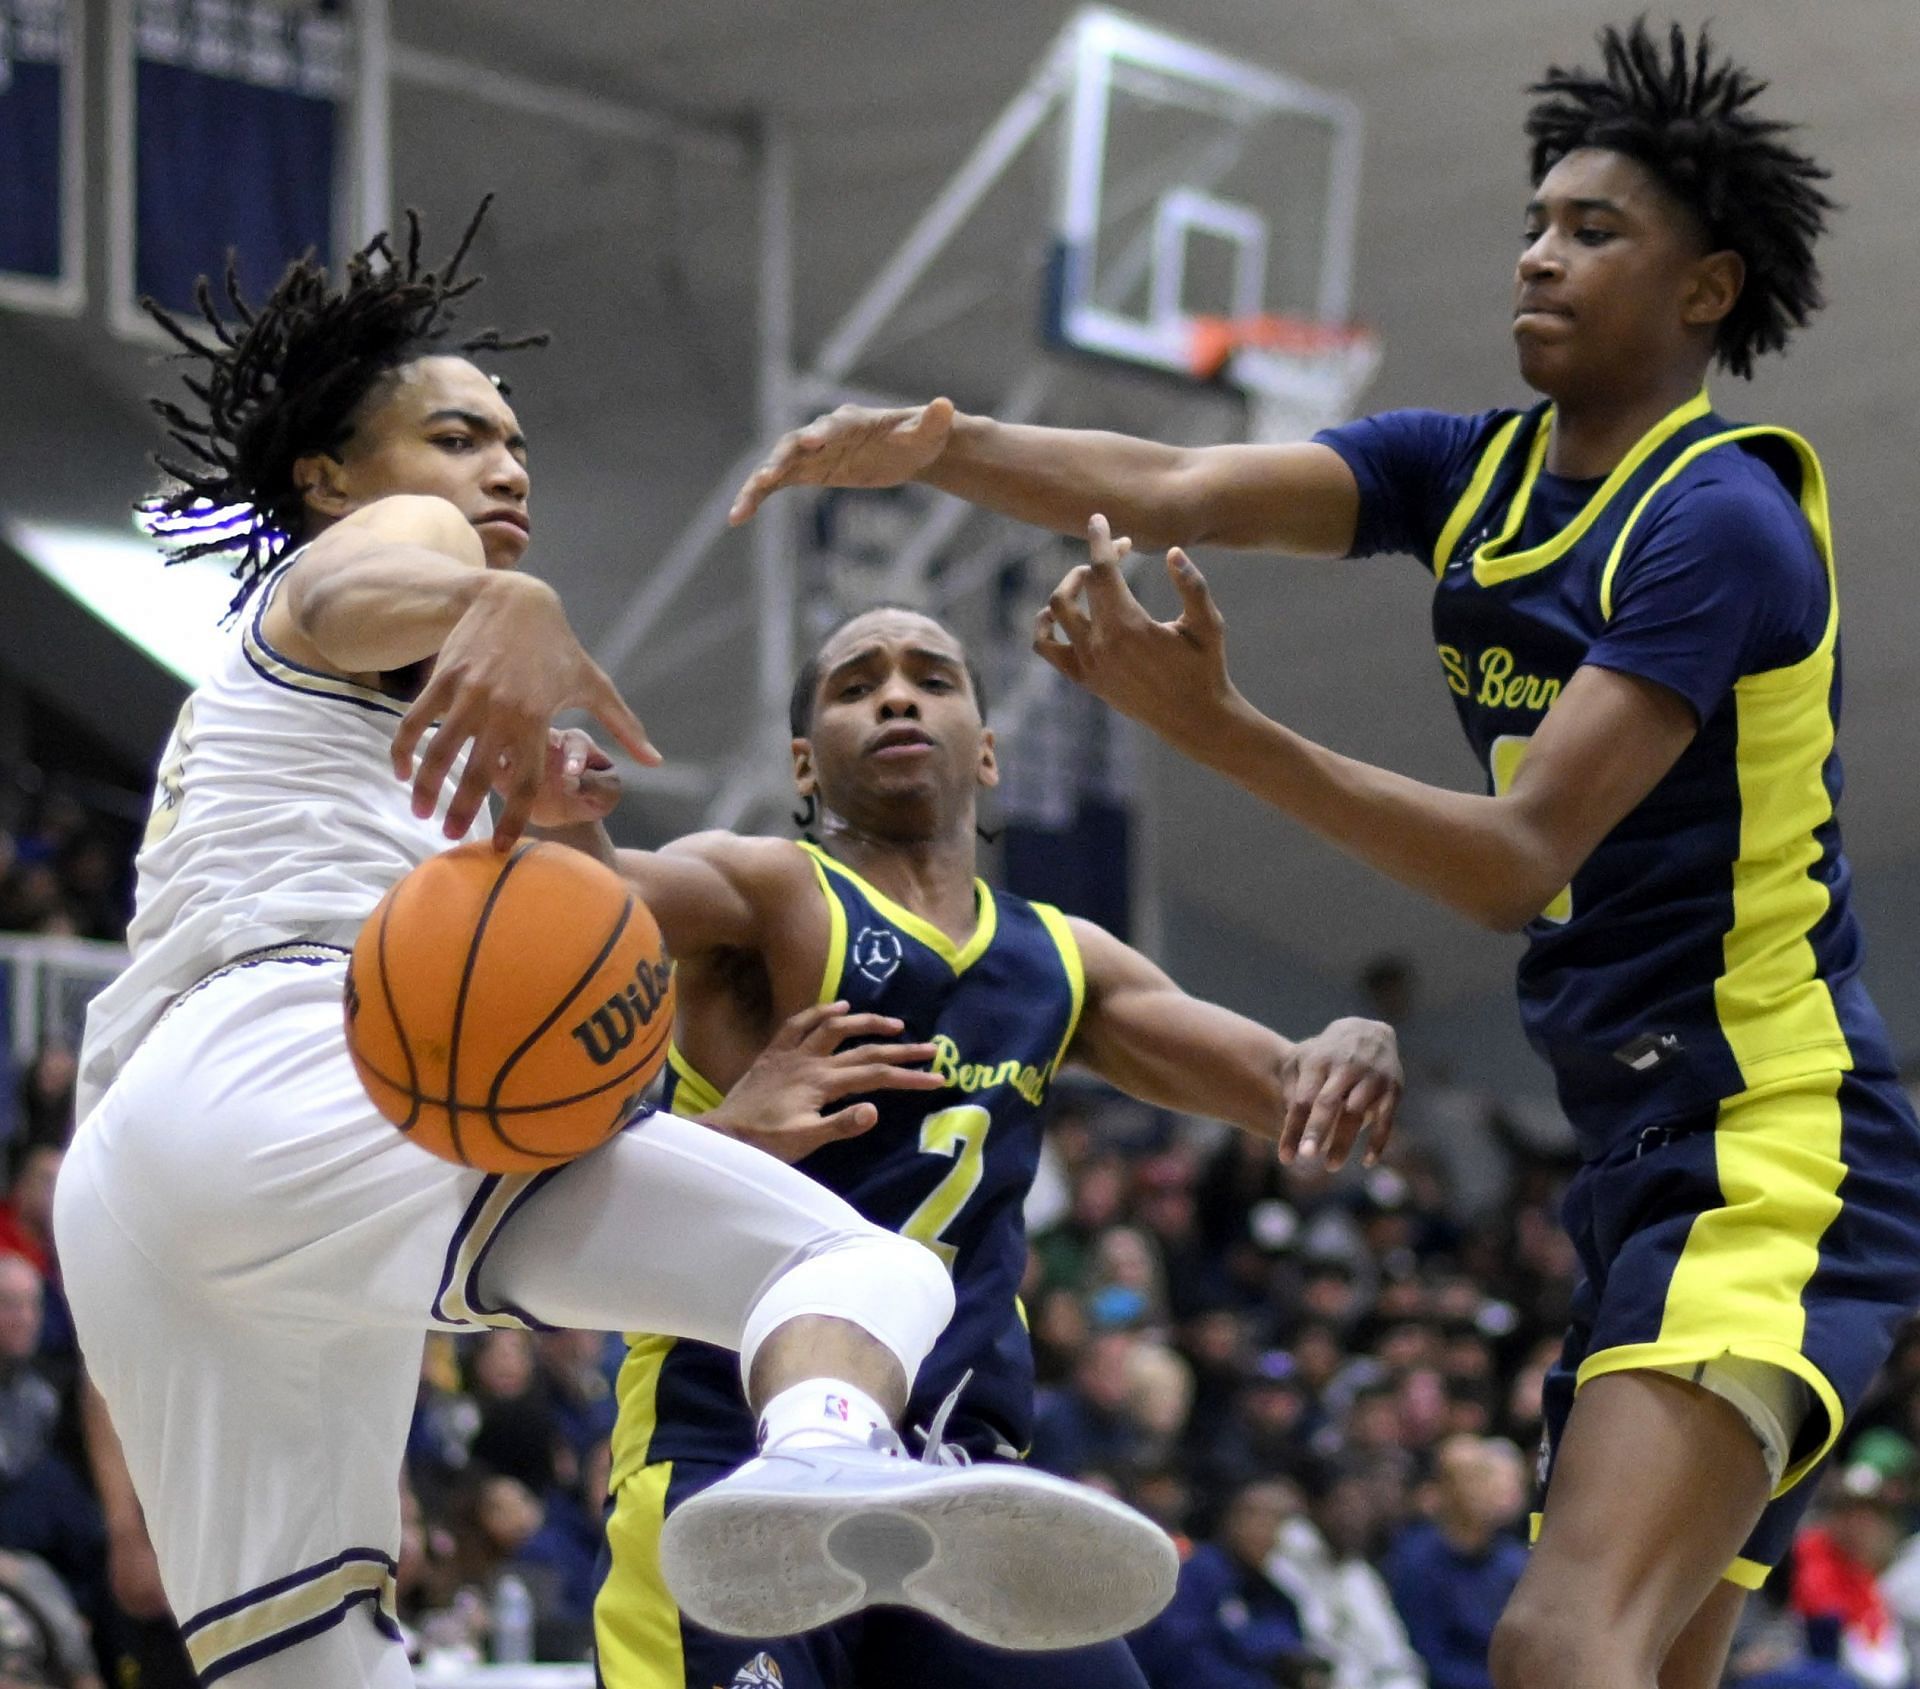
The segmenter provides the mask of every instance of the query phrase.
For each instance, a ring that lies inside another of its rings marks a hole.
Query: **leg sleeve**
[[[776,1325],[803,1314],[835,1317],[862,1327],[893,1352],[911,1379],[953,1311],[952,1286],[931,1252],[869,1222],[839,1197],[776,1158],[664,1112],[650,1116],[612,1142],[543,1178],[505,1221],[477,1270],[478,1292],[486,1305],[541,1325],[679,1336],[743,1351],[743,1363]]]

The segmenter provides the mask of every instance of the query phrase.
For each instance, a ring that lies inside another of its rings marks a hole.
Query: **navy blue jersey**
[[[1581,665],[1597,665],[1650,679],[1687,699],[1701,728],[1665,778],[1602,842],[1528,931],[1518,988],[1527,1035],[1554,1068],[1562,1104],[1590,1156],[1627,1136],[1755,1088],[1831,1070],[1891,1071],[1887,1034],[1858,977],[1862,949],[1835,812],[1842,776],[1834,745],[1840,700],[1838,613],[1824,477],[1810,446],[1782,428],[1736,427],[1714,414],[1704,393],[1660,421],[1604,480],[1572,481],[1544,471],[1552,407],[1464,416],[1391,412],[1318,435],[1353,467],[1362,497],[1355,553],[1410,551],[1435,571],[1434,629],[1443,678],[1492,792],[1509,785],[1541,720]]]
[[[1027,1255],[1022,1206],[1038,1167],[1045,1095],[1077,1026],[1084,990],[1079,950],[1061,913],[976,885],[978,923],[964,948],[814,846],[801,846],[812,858],[830,918],[829,954],[817,998],[904,1021],[900,1041],[932,1043],[946,1092],[874,1094],[879,1123],[858,1137],[825,1145],[797,1165],[867,1216],[939,1253],[954,1276],[957,1311],[917,1378],[907,1423],[923,1427],[965,1373],[974,1373],[947,1434],[978,1453],[1026,1447],[1032,1418],[1033,1362],[1017,1294]],[[615,1482],[649,1463],[678,1459],[738,1460],[752,1450],[754,1432],[733,1353],[690,1341],[635,1337],[619,1382],[621,1428],[615,1438]],[[717,1104],[720,1095],[674,1050],[668,1107],[697,1116]]]

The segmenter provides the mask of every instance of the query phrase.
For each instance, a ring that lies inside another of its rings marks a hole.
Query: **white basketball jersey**
[[[272,648],[262,632],[265,611],[284,576],[283,564],[248,606],[214,674],[187,699],[160,764],[150,821],[136,863],[135,913],[128,934],[132,963],[89,1008],[77,1102],[83,1119],[171,1000],[221,964],[263,947],[306,940],[350,949],[365,919],[388,889],[419,863],[449,845],[439,826],[461,764],[443,789],[436,817],[422,820],[411,813],[411,788],[393,775],[389,745],[407,704],[343,678],[300,666]],[[487,838],[491,820],[484,807],[468,838]]]

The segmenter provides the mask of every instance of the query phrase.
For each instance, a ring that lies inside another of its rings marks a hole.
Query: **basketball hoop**
[[[1382,349],[1378,334],[1359,325],[1330,323],[1276,313],[1262,313],[1238,319],[1203,316],[1192,318],[1188,338],[1188,365],[1196,380],[1221,381],[1240,390],[1248,398],[1248,437],[1267,444],[1309,438],[1318,429],[1346,419],[1353,403],[1377,370]]]

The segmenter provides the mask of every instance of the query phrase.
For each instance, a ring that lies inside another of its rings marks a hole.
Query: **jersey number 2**
[[[984,1147],[992,1116],[979,1106],[962,1106],[936,1112],[922,1122],[919,1146],[922,1152],[954,1158],[954,1165],[901,1228],[901,1234],[931,1248],[952,1271],[958,1248],[942,1239],[942,1234],[955,1219],[978,1188],[984,1175]]]

